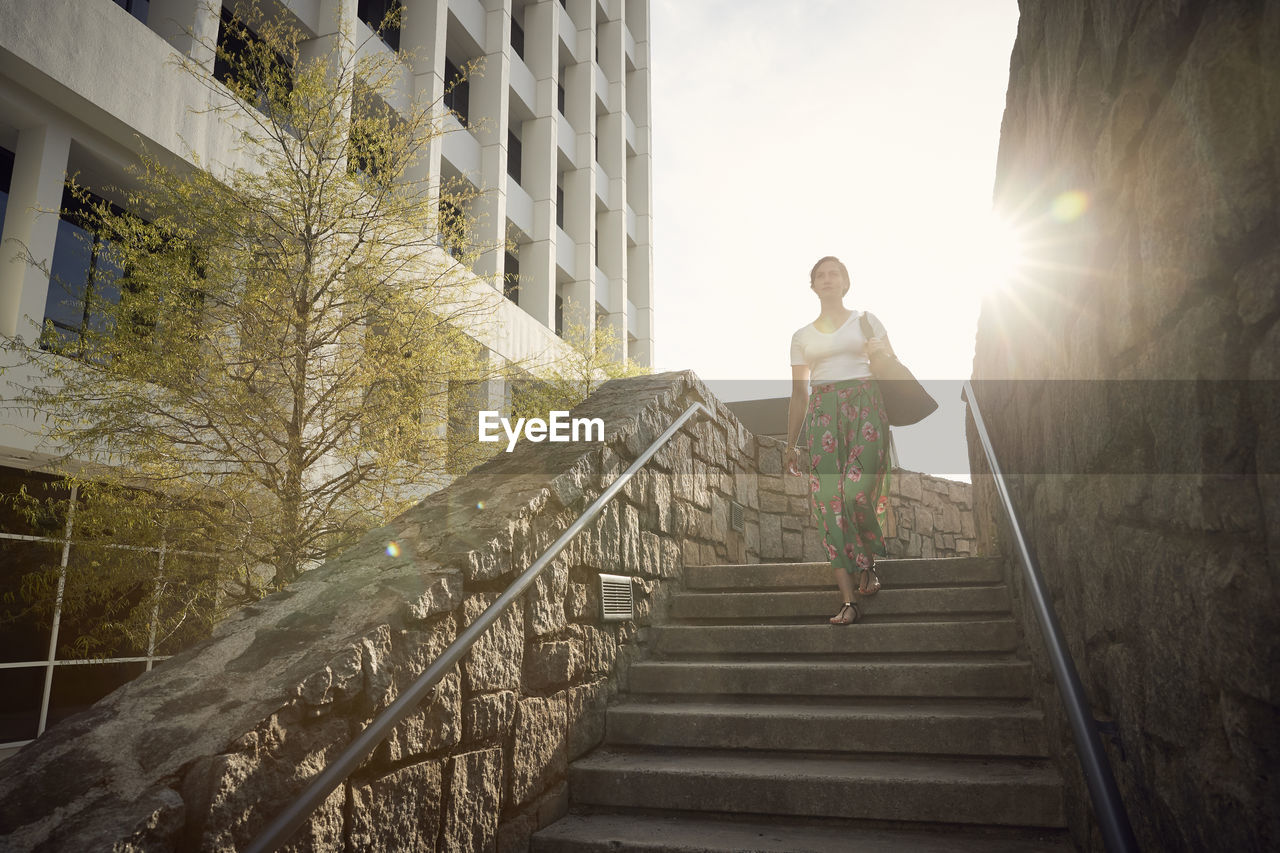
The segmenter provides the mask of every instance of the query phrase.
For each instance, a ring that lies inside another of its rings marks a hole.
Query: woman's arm
[[[878,358],[882,357],[897,358],[888,339],[887,331],[878,318],[868,312],[867,316],[873,332],[874,336],[868,340],[866,349],[868,358]]]
[[[790,472],[797,475],[801,474],[795,449],[805,418],[808,401],[808,386],[810,371],[808,365],[792,365],[793,381],[788,416],[787,450],[784,459],[784,464]]]

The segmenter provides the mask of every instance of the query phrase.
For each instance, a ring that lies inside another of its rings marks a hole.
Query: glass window
[[[46,668],[42,666],[8,669],[0,669],[0,743],[29,740],[36,738]]]
[[[45,503],[50,499],[64,502],[68,495],[66,488],[60,485],[60,479],[54,475],[35,473],[14,468],[0,467],[0,532],[13,535],[61,538],[64,534],[65,522],[60,509],[56,515],[46,513],[34,514],[22,508],[30,505],[30,501],[18,502],[17,497],[20,491],[25,491],[31,499]]]
[[[357,16],[373,30],[394,52],[399,50],[402,21],[402,0],[358,0]]]
[[[58,478],[0,466],[0,662],[9,663],[47,659],[56,588],[56,581],[65,531],[64,503],[67,496],[66,489],[48,487],[59,482]],[[42,537],[55,541],[34,541],[15,537]],[[18,497],[24,490],[27,498]]]
[[[505,253],[503,291],[506,298],[517,304],[519,303],[519,259],[511,253]]]
[[[463,252],[463,228],[464,224],[461,211],[456,205],[447,200],[441,200],[439,207],[439,229],[442,245],[456,260],[461,260]]]
[[[113,0],[116,4],[128,12],[140,22],[146,25],[148,14],[150,0]]]
[[[145,663],[108,663],[102,664],[63,665],[55,667],[52,685],[47,725],[51,725],[87,709],[100,699],[145,671]]]
[[[375,179],[381,172],[380,147],[377,140],[363,125],[353,122],[350,135],[350,153],[347,170],[353,174],[359,173]]]
[[[209,635],[216,611],[216,556],[198,552],[203,546],[199,528],[180,522],[166,545],[164,571],[160,571],[161,536],[157,530],[103,530],[101,521],[114,526],[114,516],[100,514],[98,522],[80,523],[95,516],[81,491],[65,574],[61,570],[66,530],[66,483],[55,477],[0,466],[0,663],[36,665],[0,668],[0,744],[25,741],[37,737],[46,672],[53,671],[47,725],[81,711],[146,669],[146,662],[124,662],[107,656],[142,657],[154,646],[154,655],[168,656]],[[47,663],[59,575],[65,578],[57,652],[59,662],[107,657],[100,663]],[[162,606],[155,613],[151,597],[159,582],[167,586]],[[131,637],[120,627],[131,613],[136,626]],[[100,580],[109,572],[114,583],[100,587]],[[95,539],[103,535],[110,537],[109,545]],[[30,499],[18,497],[24,488]]]
[[[403,123],[395,111],[380,98],[367,93],[357,98],[353,110],[353,120],[351,125],[348,170],[353,173],[359,173],[375,178],[389,168],[394,170],[398,165],[394,157],[394,144],[388,144],[394,136],[402,131]]]
[[[11,663],[47,660],[62,545],[57,542],[38,542],[0,538],[0,662]]]
[[[230,11],[224,7],[221,11],[221,18],[217,40],[217,53],[214,66],[214,77],[225,84],[230,84],[233,78],[231,63],[224,53],[233,56],[242,56],[248,46],[248,42],[239,31],[233,28],[234,19]]]
[[[457,114],[458,119],[464,128],[468,126],[469,89],[467,80],[463,79],[459,68],[451,61],[446,58],[445,69],[445,76],[446,90],[443,100],[445,107]]]
[[[46,302],[45,317],[61,330],[65,330],[73,337],[77,337],[85,319],[85,304],[88,285],[91,274],[94,251],[93,238],[87,231],[70,221],[63,219],[58,223],[54,254],[51,265],[51,278]]]
[[[509,131],[508,137],[507,170],[509,176],[518,184],[521,182],[521,172],[522,154],[521,141],[513,132]]]
[[[159,629],[156,638],[155,655],[172,655],[207,637],[213,628],[215,609],[217,561],[215,557],[169,550],[166,554],[164,582],[168,587],[161,611],[158,615]]]
[[[524,57],[524,30],[516,20],[512,19],[510,40],[512,48],[516,55],[523,59]]]
[[[46,298],[45,319],[51,321],[64,345],[74,345],[86,327],[98,331],[104,331],[102,317],[92,310],[96,300],[114,303],[119,302],[119,290],[116,283],[122,271],[111,259],[110,245],[85,227],[90,218],[86,206],[65,190],[62,202],[62,217],[58,224],[53,257],[50,267],[51,276]],[[97,196],[90,195],[90,205],[102,202]],[[112,206],[113,213],[122,214],[121,210]]]
[[[243,57],[248,53],[251,44],[261,44],[263,40],[249,27],[243,21],[237,22],[230,10],[224,7],[221,14],[214,68],[214,77],[230,87],[239,70],[229,61],[229,57]],[[269,113],[266,85],[259,82],[256,101],[253,105],[262,113]],[[283,56],[276,52],[275,62],[279,68],[288,70],[288,64]],[[285,79],[286,89],[291,89],[292,84],[291,79]]]
[[[78,541],[70,548],[58,638],[57,659],[76,660],[88,658],[132,657],[146,655],[146,642],[143,638],[127,636],[119,626],[151,597],[158,577],[157,552],[110,547]],[[112,580],[104,585],[96,581],[105,574]],[[141,618],[149,618],[149,606]]]
[[[14,163],[14,153],[5,148],[0,148],[0,234],[2,234],[8,197],[10,189]]]

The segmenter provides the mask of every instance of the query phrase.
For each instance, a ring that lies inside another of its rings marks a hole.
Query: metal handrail
[[[1138,851],[1137,844],[1107,756],[1103,748],[1083,687],[1054,612],[1041,573],[1027,543],[998,463],[970,381],[963,382],[963,398],[967,401],[1000,498],[1011,525],[1013,539],[1029,586],[1034,610],[1039,620],[1054,674],[1073,734],[1092,803],[1106,849],[1112,853]]]
[[[285,843],[337,786],[343,782],[391,732],[393,728],[413,711],[427,696],[430,690],[452,669],[484,632],[523,593],[566,546],[570,540],[595,519],[606,505],[650,458],[689,420],[700,410],[713,419],[715,415],[702,403],[694,402],[657,438],[642,452],[560,536],[541,557],[536,560],[403,692],[385,709],[329,764],[308,785],[246,848],[246,853],[272,853]]]

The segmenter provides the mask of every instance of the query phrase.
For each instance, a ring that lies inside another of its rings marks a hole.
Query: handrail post
[[[646,462],[688,421],[700,411],[714,420],[714,414],[702,402],[694,402],[618,476],[539,558],[534,561],[514,582],[425,669],[421,675],[386,708],[276,816],[246,848],[246,853],[272,853],[288,840],[335,788],[354,772],[364,760],[391,732],[394,727],[407,716],[426,698],[430,691],[461,659],[489,626],[527,589],[573,538],[590,523]]]
[[[1105,846],[1111,853],[1131,853],[1138,850],[1137,844],[1107,756],[1103,747],[1081,682],[1050,601],[1041,573],[1026,541],[997,459],[970,381],[963,382],[964,397],[973,416],[979,439],[991,469],[997,492],[1010,521],[1013,539],[1030,589],[1033,607],[1041,626],[1052,667],[1079,754],[1091,800]]]

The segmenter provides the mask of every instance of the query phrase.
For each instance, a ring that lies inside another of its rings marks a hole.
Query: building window
[[[524,57],[524,33],[523,29],[513,17],[512,21],[510,41],[513,50],[523,61]]]
[[[69,519],[65,506],[76,505],[78,515],[85,505],[82,497],[52,476],[0,467],[0,665],[0,750],[20,746],[42,734],[48,726],[85,709],[120,686],[209,633],[216,604],[209,596],[198,597],[198,612],[165,634],[160,623],[173,624],[172,615],[143,602],[162,577],[187,589],[190,582],[213,575],[217,559],[210,554],[176,547],[161,536],[144,545],[84,540],[72,514]],[[135,642],[116,632],[110,623],[94,617],[100,608],[82,600],[94,601],[96,575],[106,559],[137,568],[141,584],[136,598],[151,616],[150,640]],[[29,514],[18,510],[15,498],[21,488],[34,497],[57,497],[62,510]],[[45,583],[24,583],[34,573],[62,580],[65,592],[60,602]],[[69,613],[68,603],[80,600],[78,610]],[[97,640],[87,645],[90,634]]]
[[[521,182],[521,173],[522,151],[520,139],[516,136],[514,132],[509,131],[508,137],[507,168],[508,175],[518,184]]]
[[[455,204],[447,200],[442,199],[439,204],[438,230],[441,246],[456,260],[461,261],[463,256],[463,219],[461,211]]]
[[[150,0],[114,0],[115,4],[119,6],[143,24],[146,24],[148,15]]]
[[[561,115],[564,115],[566,110],[566,90],[564,86],[561,82],[557,81],[557,108]],[[563,77],[563,71],[561,77]]]
[[[115,304],[121,298],[116,283],[122,272],[112,259],[110,244],[88,228],[92,218],[90,207],[106,202],[91,194],[85,203],[73,196],[69,190],[64,190],[61,215],[57,229],[44,317],[53,327],[60,340],[60,349],[73,352],[86,329],[101,330],[102,317],[95,307],[105,302]],[[113,215],[123,215],[123,211],[111,204]]]
[[[562,296],[557,294],[555,300],[555,316],[554,320],[555,326],[555,334],[563,338],[564,328],[564,301]]]
[[[357,11],[358,18],[365,23],[394,51],[399,51],[403,9],[401,0],[359,0]]]
[[[358,124],[353,123],[350,134],[349,145],[348,171],[352,174],[361,174],[376,179],[382,170],[381,160],[384,150],[379,144],[378,140],[370,135],[368,129]]]
[[[263,39],[242,21],[237,21],[226,7],[222,9],[213,74],[216,79],[234,90],[237,79],[244,70],[243,64],[250,56],[250,47],[263,44]],[[276,69],[285,73],[284,85],[287,92],[292,89],[290,66],[282,55],[274,51],[274,60],[271,64],[274,68],[262,68],[260,63],[255,61],[251,63],[252,72],[256,78],[256,96],[253,100],[253,106],[265,114],[270,114],[268,81],[264,75]]]
[[[0,148],[0,235],[2,235],[4,223],[14,164],[14,153],[5,148]]]
[[[519,301],[519,262],[518,257],[510,252],[506,252],[504,258],[504,269],[503,292],[505,297],[518,305]]]
[[[353,118],[349,136],[348,170],[353,174],[361,174],[371,178],[377,178],[390,168],[395,169],[394,154],[388,148],[387,133],[395,134],[401,123],[394,110],[380,98],[370,96],[358,99],[353,107]]]
[[[468,83],[457,66],[447,58],[445,65],[445,79],[446,89],[443,100],[445,107],[455,113],[463,127],[468,127],[469,93]]]
[[[558,183],[556,189],[556,223],[559,228],[564,229],[564,213],[565,197],[563,187]]]

